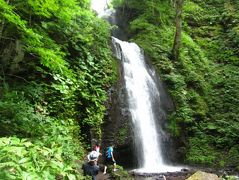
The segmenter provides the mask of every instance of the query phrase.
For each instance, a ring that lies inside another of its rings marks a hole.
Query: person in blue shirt
[[[113,165],[113,171],[116,171],[116,162],[114,158],[113,151],[113,147],[115,146],[111,145],[108,147],[107,146],[106,155],[106,163],[109,164]]]

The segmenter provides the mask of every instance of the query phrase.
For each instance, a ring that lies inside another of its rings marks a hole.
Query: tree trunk
[[[175,34],[173,47],[172,52],[172,59],[176,61],[178,61],[179,57],[180,46],[181,42],[181,38],[182,24],[182,14],[183,0],[176,0],[176,19],[175,17],[176,23],[176,30]]]
[[[0,43],[3,35],[4,26],[5,24],[5,20],[3,18],[1,22],[0,36]],[[7,0],[6,3],[9,4],[9,0]]]

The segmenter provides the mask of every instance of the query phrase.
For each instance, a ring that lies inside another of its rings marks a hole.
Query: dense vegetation
[[[76,160],[82,160],[89,140],[93,137],[101,138],[101,126],[105,113],[105,103],[107,99],[107,90],[116,79],[116,65],[112,57],[108,42],[110,35],[110,26],[104,21],[96,17],[89,7],[89,0],[10,0],[0,0],[0,150],[0,179],[82,179],[81,174],[77,172],[77,165]],[[173,135],[181,138],[181,151],[185,155],[184,160],[190,163],[224,167],[228,166],[239,169],[239,111],[238,107],[239,103],[239,2],[235,0],[184,0],[183,11],[183,25],[182,42],[178,61],[172,61],[172,51],[175,28],[174,18],[175,14],[174,1],[164,0],[114,0],[114,5],[124,11],[129,21],[128,32],[132,40],[138,43],[150,57],[169,90],[175,102],[175,111],[170,115],[168,128]]]
[[[121,10],[129,20],[129,27],[128,32],[132,40],[139,44],[151,58],[160,75],[166,84],[175,103],[175,111],[169,116],[169,129],[172,134],[177,137],[181,137],[181,147],[177,152],[183,152],[185,161],[189,163],[208,165],[215,167],[233,167],[239,170],[239,111],[238,107],[239,103],[239,15],[239,2],[235,0],[209,0],[205,1],[197,0],[185,0],[183,6],[183,18],[182,39],[180,51],[180,56],[178,61],[174,61],[171,54],[173,45],[175,29],[175,1],[161,0],[115,0],[113,4]]]
[[[107,90],[116,77],[114,63],[108,43],[110,28],[108,24],[96,17],[89,7],[89,0],[63,0],[59,1],[55,0],[0,0],[0,130],[0,179],[80,179],[81,175],[77,171],[75,160],[83,158],[86,141],[91,137],[100,138],[101,134],[100,128],[105,112],[105,102],[107,98]]]

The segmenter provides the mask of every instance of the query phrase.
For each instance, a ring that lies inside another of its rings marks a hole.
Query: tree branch
[[[10,74],[6,74],[4,75],[15,77],[23,80],[28,83],[31,83],[22,77],[16,75]]]

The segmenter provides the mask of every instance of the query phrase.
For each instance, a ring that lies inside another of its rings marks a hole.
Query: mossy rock
[[[113,170],[113,166],[109,166],[107,170],[111,176],[113,178],[117,180],[127,179],[128,180],[133,180],[133,179],[129,174],[128,172],[123,169],[123,167],[122,167],[118,165],[117,165],[116,169],[118,169],[114,172]]]
[[[213,174],[200,171],[197,171],[197,172],[193,174],[193,175],[186,179],[187,180],[219,180],[219,177],[217,175]]]

